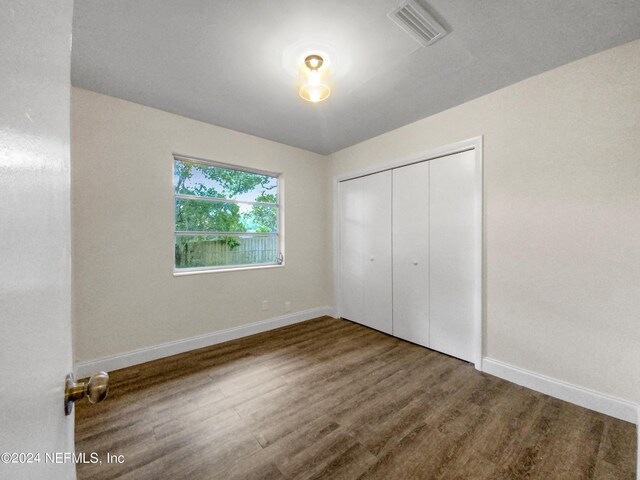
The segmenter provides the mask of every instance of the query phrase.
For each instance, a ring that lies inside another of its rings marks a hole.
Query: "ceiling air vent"
[[[443,26],[435,20],[431,14],[415,0],[407,0],[404,4],[395,9],[387,15],[391,19],[424,46],[431,45],[446,35],[448,33]]]

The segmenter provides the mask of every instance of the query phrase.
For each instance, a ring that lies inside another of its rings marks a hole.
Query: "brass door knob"
[[[105,399],[109,390],[109,375],[105,372],[100,372],[90,377],[89,382],[76,382],[73,373],[67,375],[65,383],[65,392],[64,403],[65,415],[70,415],[73,409],[74,402],[85,397],[93,404],[98,403]]]

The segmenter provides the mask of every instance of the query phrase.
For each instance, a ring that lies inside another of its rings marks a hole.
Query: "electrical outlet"
[[[291,302],[289,301],[284,302],[285,312],[290,312],[291,310]]]
[[[262,310],[266,310],[265,311],[269,309],[269,304],[268,300],[263,300],[262,305]]]

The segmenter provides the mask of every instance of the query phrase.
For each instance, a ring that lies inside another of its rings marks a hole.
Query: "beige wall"
[[[486,295],[485,356],[634,402],[640,398],[640,40],[579,61],[532,78],[344,150],[332,156],[333,175],[366,169],[422,151],[484,134]]]
[[[330,232],[328,158],[312,153],[77,88],[72,89],[72,207],[74,340],[76,361],[83,362],[283,315],[285,301],[291,301],[293,312],[330,305]],[[173,219],[172,152],[283,173],[285,184],[285,235],[286,267],[278,268],[173,277]],[[261,310],[264,298],[270,301],[269,311]]]

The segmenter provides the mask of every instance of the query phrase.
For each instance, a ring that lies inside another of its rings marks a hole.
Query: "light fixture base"
[[[304,62],[306,66],[309,70],[316,70],[316,71],[321,68],[324,62],[324,60],[320,55],[314,54],[312,54],[307,56],[304,60]]]

